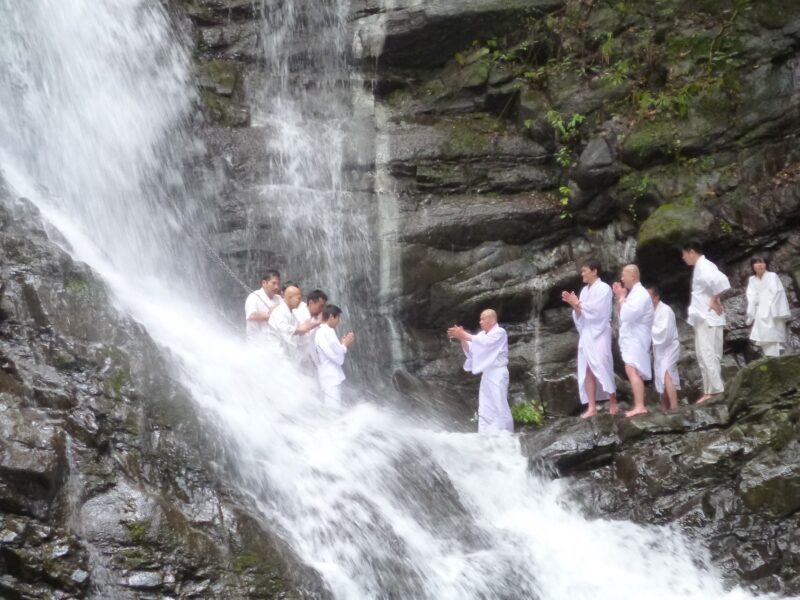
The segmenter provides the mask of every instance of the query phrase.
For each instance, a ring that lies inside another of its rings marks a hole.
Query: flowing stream
[[[205,282],[212,265],[198,240],[213,228],[212,182],[185,175],[185,168],[203,151],[185,123],[195,100],[186,40],[173,28],[161,4],[153,0],[0,0],[0,177],[15,195],[32,200],[75,257],[88,263],[108,282],[120,309],[136,318],[171,358],[176,373],[238,461],[233,480],[260,506],[265,524],[280,534],[303,561],[318,571],[336,599],[373,598],[603,600],[751,598],[741,589],[726,590],[704,552],[673,529],[586,519],[567,501],[563,482],[543,480],[530,473],[515,437],[452,433],[364,401],[341,413],[323,410],[309,381],[276,361],[257,356],[217,317]],[[360,297],[350,272],[373,285],[376,251],[369,242],[371,222],[349,189],[341,152],[353,112],[351,75],[346,59],[346,0],[284,1],[264,4],[264,27],[272,34],[265,50],[267,76],[256,117],[281,135],[264,143],[274,163],[261,195],[294,233],[282,239],[288,263],[295,260],[300,279],[318,282],[357,314]],[[314,47],[297,59],[298,36],[313,27],[320,32]],[[313,87],[306,81],[311,63],[323,74]],[[314,22],[303,6],[311,6],[322,21]],[[294,60],[304,60],[304,69],[293,69]]]

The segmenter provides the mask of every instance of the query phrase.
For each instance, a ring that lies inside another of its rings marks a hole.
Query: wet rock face
[[[702,239],[709,255],[729,276],[735,289],[727,295],[726,369],[730,372],[755,357],[742,316],[750,256],[766,253],[784,280],[795,314],[790,323],[793,346],[798,347],[798,251],[800,247],[800,159],[794,139],[800,129],[800,8],[784,3],[687,2],[573,1],[524,3],[483,1],[455,3],[434,0],[418,3],[359,2],[354,9],[355,54],[374,79],[382,145],[376,168],[396,204],[396,218],[388,225],[398,256],[393,301],[403,327],[404,354],[397,361],[410,374],[460,391],[466,404],[474,401],[476,384],[458,374],[460,357],[443,338],[443,327],[456,321],[475,328],[481,308],[496,307],[510,335],[517,367],[511,379],[514,400],[539,398],[552,414],[568,414],[578,409],[575,375],[576,335],[559,295],[562,289],[579,290],[579,262],[593,256],[602,261],[605,281],[615,279],[624,263],[637,261],[642,268],[644,282],[658,284],[680,318],[685,315],[691,274],[675,246],[691,235]],[[684,396],[693,398],[699,385],[690,330],[682,323]],[[470,28],[470,18],[481,17],[484,30]]]
[[[213,429],[200,423],[183,391],[175,384],[157,349],[138,325],[114,312],[102,283],[83,265],[74,262],[47,238],[36,211],[27,203],[0,195],[0,548],[0,597],[12,599],[105,597],[110,598],[256,598],[299,597],[297,580],[324,596],[311,572],[294,577],[291,555],[254,521],[255,510],[219,479],[210,466],[212,445],[206,437]]]
[[[656,524],[676,524],[709,548],[713,562],[721,568],[729,582],[791,596],[800,595],[800,563],[797,552],[800,515],[800,356],[760,360],[737,374],[723,398],[670,413],[658,413],[627,420],[606,415],[586,421],[567,418],[523,438],[523,447],[534,468],[574,480],[574,498],[589,514]]]

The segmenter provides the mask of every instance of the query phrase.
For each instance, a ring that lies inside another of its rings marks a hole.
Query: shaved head
[[[487,309],[482,311],[480,315],[480,327],[482,330],[487,332],[493,327],[497,324],[498,320],[497,314],[495,310],[491,309]]]
[[[640,271],[637,265],[633,264],[629,264],[624,266],[622,270],[622,277],[621,277],[623,284],[627,289],[631,289],[640,279]]]
[[[290,309],[294,309],[298,307],[300,303],[302,298],[301,291],[298,287],[294,286],[290,286],[285,289],[284,294],[284,302],[288,305]]]

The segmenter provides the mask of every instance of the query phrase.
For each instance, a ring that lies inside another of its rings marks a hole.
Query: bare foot
[[[645,408],[635,408],[631,410],[630,410],[625,413],[625,417],[628,418],[648,413],[648,410]]]
[[[696,402],[696,404],[704,403],[705,402],[712,398],[712,394],[703,394]]]
[[[615,415],[619,413],[619,406],[615,395],[611,395],[609,401],[609,414]]]
[[[586,411],[581,414],[581,418],[586,419],[586,418],[590,418],[596,416],[596,410],[591,410],[587,409]]]

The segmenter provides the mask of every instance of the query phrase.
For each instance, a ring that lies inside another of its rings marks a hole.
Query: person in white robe
[[[582,280],[585,285],[577,296],[573,291],[562,291],[561,299],[572,307],[572,315],[579,337],[577,359],[577,376],[581,403],[587,407],[581,416],[587,418],[596,415],[596,401],[609,400],[609,412],[617,415],[616,382],[613,367],[611,319],[613,307],[613,296],[611,288],[599,278],[600,264],[594,259],[588,259],[581,267],[580,271]]]
[[[671,307],[661,301],[661,291],[655,286],[647,287],[654,307],[654,315],[652,328],[653,376],[655,387],[660,396],[661,404],[665,409],[674,410],[678,408],[678,400],[677,391],[680,387],[680,381],[677,366],[680,356],[680,343],[675,314]]]
[[[322,290],[316,289],[310,292],[307,297],[307,301],[301,301],[297,308],[293,309],[292,312],[298,325],[313,320],[321,322],[322,316],[327,300],[327,296]],[[317,359],[314,340],[314,336],[309,334],[298,337],[298,354],[303,370],[310,373],[316,373]]]
[[[268,346],[270,342],[268,323],[274,309],[282,303],[282,299],[279,293],[281,286],[280,275],[278,271],[269,270],[261,281],[261,287],[248,295],[245,304],[246,330],[246,339],[251,343],[263,346]]]
[[[349,332],[339,340],[335,330],[340,321],[341,310],[337,305],[326,305],[322,315],[322,322],[314,336],[314,345],[317,356],[318,372],[318,380],[323,393],[323,404],[330,408],[342,408],[342,398],[341,387],[346,378],[344,373],[343,366],[347,351],[355,339],[353,332]]]
[[[320,321],[310,320],[303,323],[298,322],[292,311],[299,306],[302,297],[300,289],[294,285],[285,288],[283,302],[273,310],[268,323],[268,332],[275,345],[280,348],[285,356],[295,363],[299,361],[298,340],[319,325]]]
[[[645,403],[645,386],[644,382],[652,378],[651,355],[652,329],[654,310],[650,296],[640,281],[640,272],[638,266],[630,264],[624,267],[621,274],[621,282],[615,282],[612,289],[617,299],[619,310],[619,345],[627,376],[632,388],[634,405],[632,409],[625,413],[626,418],[648,413]]]
[[[760,348],[765,356],[776,357],[780,355],[785,346],[787,338],[786,327],[791,315],[790,309],[784,286],[776,273],[769,271],[766,259],[759,257],[754,257],[751,261],[751,265],[754,275],[749,278],[746,292],[747,304],[746,316],[748,325],[752,325],[750,339]]]
[[[695,350],[702,377],[703,393],[697,402],[704,402],[725,391],[721,375],[721,360],[723,352],[724,327],[726,322],[720,296],[730,288],[729,280],[713,263],[704,256],[700,242],[693,240],[683,245],[682,258],[687,265],[694,266],[691,287],[691,297],[687,320],[694,329],[695,335]]]
[[[481,331],[476,334],[471,334],[458,324],[447,329],[448,338],[460,340],[466,359],[463,369],[469,372],[481,375],[478,406],[478,433],[487,433],[503,431],[513,432],[513,420],[508,402],[509,375],[508,370],[508,342],[507,331],[498,325],[496,311],[488,309],[481,313],[479,322]]]

